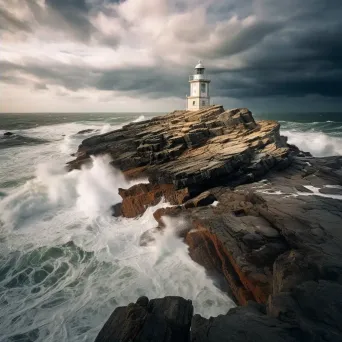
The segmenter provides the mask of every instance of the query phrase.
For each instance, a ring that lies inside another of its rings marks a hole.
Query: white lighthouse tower
[[[195,67],[195,73],[189,77],[190,89],[190,96],[187,96],[187,110],[194,111],[198,110],[202,108],[210,105],[209,87],[210,81],[204,74],[205,69],[200,60]]]

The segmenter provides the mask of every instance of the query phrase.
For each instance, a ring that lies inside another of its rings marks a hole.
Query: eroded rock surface
[[[123,201],[113,206],[113,214],[133,217],[143,214],[147,207],[154,205],[164,198],[174,206],[159,209],[154,213],[156,228],[141,238],[141,246],[153,243],[153,236],[166,227],[164,217],[180,218],[187,223],[179,235],[188,244],[190,257],[207,269],[209,274],[218,272],[225,278],[230,289],[229,293],[241,307],[231,310],[228,314],[207,320],[196,315],[192,320],[191,333],[192,341],[299,341],[341,341],[342,277],[342,157],[315,158],[293,146],[287,144],[287,139],[279,134],[279,123],[272,121],[255,121],[247,109],[224,110],[222,106],[213,106],[197,112],[178,111],[148,121],[130,124],[119,130],[84,140],[77,151],[77,159],[69,163],[69,169],[78,168],[90,161],[90,155],[111,154],[114,166],[123,171],[128,179],[148,177],[150,184],[137,184],[129,189],[119,189]],[[139,330],[131,328],[129,306],[116,312],[114,322],[119,321],[126,330],[131,341],[144,341],[139,334],[145,329],[145,320],[140,317]],[[166,337],[149,341],[173,341],[167,326],[160,323]],[[149,317],[149,310],[134,306],[140,316]],[[121,336],[113,341],[126,341]],[[133,336],[130,329],[140,333]]]
[[[119,130],[86,139],[81,144],[77,153],[77,159],[69,163],[69,169],[78,168],[89,161],[90,155],[108,154],[112,156],[114,166],[135,177],[146,174],[152,184],[173,184],[177,189],[188,187],[190,192],[197,194],[206,188],[210,188],[215,185],[230,184],[239,184],[258,179],[275,166],[284,167],[290,163],[290,150],[285,141],[279,134],[279,124],[274,121],[265,121],[255,122],[251,113],[246,109],[237,109],[225,111],[222,106],[213,106],[197,112],[177,111],[167,115],[154,118],[148,121],[128,124]]]

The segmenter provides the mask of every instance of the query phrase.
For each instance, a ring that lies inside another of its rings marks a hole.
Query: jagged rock
[[[222,106],[213,106],[196,112],[177,111],[161,117],[157,117],[147,122],[132,123],[119,130],[86,139],[81,144],[77,153],[77,159],[69,163],[69,169],[78,168],[89,160],[90,155],[96,155],[106,153],[112,156],[114,166],[126,172],[143,168],[144,173],[152,184],[173,184],[177,188],[189,187],[189,191],[198,194],[204,190],[216,185],[245,183],[259,178],[278,164],[288,165],[291,160],[289,149],[279,133],[279,124],[273,121],[265,121],[255,122],[250,112],[246,109],[237,109],[225,112]],[[134,173],[137,178],[140,173]]]
[[[172,216],[187,218],[192,228],[187,234],[185,240],[188,244],[190,256],[208,270],[217,270],[224,275],[237,302],[244,305],[250,298],[265,304],[270,295],[289,290],[307,280],[327,279],[332,280],[340,279],[337,275],[342,269],[342,233],[340,228],[342,221],[342,200],[317,196],[304,186],[323,187],[331,182],[341,181],[340,174],[340,161],[342,157],[337,157],[333,163],[331,157],[325,160],[312,158],[298,159],[285,171],[270,173],[267,181],[237,186],[234,190],[226,187],[213,188],[206,192],[214,195],[218,202],[215,207],[211,206],[173,210]],[[160,211],[158,221],[162,220],[160,215],[169,215]],[[310,174],[305,170],[310,162]]]
[[[334,282],[323,280],[311,281],[305,282],[294,288],[292,292],[283,292],[275,296],[271,297],[267,307],[268,316],[277,318],[281,321],[290,325],[295,329],[302,331],[302,337],[301,341],[327,341],[336,342],[341,341],[342,335],[342,285]]]
[[[216,197],[210,192],[208,191],[206,191],[202,193],[194,198],[187,201],[184,205],[185,208],[188,208],[197,207],[209,205],[216,201]]]
[[[78,134],[86,134],[91,133],[95,131],[95,129],[85,129],[84,130],[80,130],[80,131],[76,133]]]
[[[187,189],[182,189],[175,192],[174,186],[171,184],[156,185],[150,184],[137,184],[127,190],[123,189],[119,189],[119,193],[123,200],[121,204],[121,212],[124,217],[132,218],[143,214],[148,206],[155,205],[163,198],[172,204],[181,204],[186,201],[189,196]]]
[[[157,210],[153,213],[153,215],[155,219],[158,223],[159,227],[163,227],[165,226],[164,222],[162,218],[163,216],[174,217],[180,216],[180,212],[182,211],[184,212],[182,207],[180,206],[172,206],[174,207],[161,208]]]
[[[127,178],[147,177],[150,183],[136,185],[128,189],[119,189],[123,202],[113,207],[114,212],[129,217],[140,215],[150,206],[158,203],[163,197],[175,207],[158,209],[154,214],[157,227],[141,238],[141,244],[150,243],[154,234],[165,228],[165,216],[169,216],[182,226],[181,235],[189,246],[189,255],[210,272],[218,272],[226,279],[231,296],[245,307],[236,309],[225,315],[208,320],[195,316],[191,329],[191,341],[311,341],[340,341],[342,266],[342,205],[340,188],[342,184],[342,157],[315,158],[293,146],[287,144],[287,139],[279,134],[280,125],[273,121],[255,121],[247,108],[225,111],[222,106],[213,106],[196,112],[178,111],[148,121],[130,124],[119,130],[85,139],[79,147],[76,160],[69,163],[69,169],[78,168],[90,161],[90,156],[107,153],[112,156],[112,165],[124,172]],[[116,341],[145,341],[142,337],[149,336],[150,341],[170,341],[169,320],[162,315],[150,316],[149,305],[134,305],[119,309],[104,332],[118,324]],[[154,324],[156,331],[155,339],[149,334]],[[185,338],[189,338],[189,325]],[[250,304],[251,299],[259,304]]]
[[[120,307],[116,308],[103,327],[96,338],[95,342],[115,342],[113,341],[123,342],[189,342],[191,320],[193,313],[193,307],[191,301],[178,297],[166,297],[159,299],[153,299],[149,301],[147,297],[140,297],[135,304],[132,303],[125,307]]]
[[[48,142],[48,140],[33,137],[22,135],[17,134],[12,132],[5,132],[0,138],[1,149],[9,148],[24,145],[31,146],[29,145],[34,145],[43,144]]]
[[[250,301],[244,306],[230,309],[227,314],[207,319],[197,314],[193,316],[193,308],[191,302],[178,297],[167,297],[151,300],[146,297],[140,297],[135,304],[132,303],[125,307],[116,308],[97,336],[95,342],[129,341],[134,342],[186,341],[195,342],[255,342],[264,341],[287,342],[340,342],[342,335],[342,285],[337,283],[325,280],[318,281],[307,281],[298,286],[294,287],[292,292],[284,292],[271,296],[267,306]]]
[[[111,207],[112,213],[112,214],[114,217],[118,217],[122,216],[122,203],[118,203],[116,204]]]
[[[206,319],[198,315],[193,316],[191,328],[191,342],[256,342],[264,341],[285,342],[293,342],[304,341],[304,335],[300,329],[277,319],[265,315],[265,308],[261,305],[251,302],[248,306],[231,309],[226,315],[220,315],[214,318]]]

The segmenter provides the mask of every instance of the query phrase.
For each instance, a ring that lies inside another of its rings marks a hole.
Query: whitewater
[[[18,123],[0,127],[0,137],[7,129],[23,138],[16,146],[9,146],[3,138],[0,143],[0,341],[93,341],[107,318],[116,307],[125,305],[143,295],[153,298],[168,295],[178,295],[193,301],[195,312],[207,317],[223,314],[236,305],[217,285],[218,280],[207,276],[203,268],[190,259],[186,245],[175,235],[175,227],[182,225],[181,221],[167,220],[165,233],[153,235],[155,240],[145,246],[140,245],[141,235],[157,226],[152,214],[157,208],[170,206],[163,201],[156,206],[147,210],[142,217],[135,219],[113,218],[110,207],[121,200],[117,188],[127,188],[138,182],[147,182],[145,178],[134,182],[126,180],[121,172],[110,167],[108,156],[93,158],[92,166],[67,173],[64,167],[83,139],[94,134],[104,133],[119,128],[125,123],[149,119],[148,115],[124,115],[100,116],[93,120],[82,117],[75,120],[50,118],[48,124],[43,125],[44,118],[26,123],[16,119]],[[342,154],[342,136],[339,122],[329,123],[328,119],[319,124],[288,121],[282,123],[282,134],[287,135],[292,143],[316,156]],[[94,131],[84,134],[77,134],[86,128]],[[335,129],[328,130],[333,124]]]
[[[182,223],[168,221],[165,234],[155,236],[155,242],[147,246],[140,246],[140,237],[146,231],[157,226],[152,214],[157,208],[169,205],[163,201],[153,208],[149,208],[143,216],[137,219],[117,219],[111,216],[110,206],[119,201],[118,187],[127,188],[134,184],[126,181],[122,174],[109,166],[107,157],[94,158],[92,167],[67,173],[64,169],[65,162],[71,159],[70,154],[76,151],[78,144],[86,137],[77,135],[78,131],[87,128],[97,129],[101,132],[121,127],[105,124],[99,127],[80,123],[68,123],[59,125],[45,126],[14,132],[50,141],[36,146],[10,148],[1,150],[1,172],[2,198],[0,202],[1,233],[0,244],[1,257],[0,264],[0,341],[93,341],[101,327],[115,307],[125,305],[143,295],[153,298],[168,295],[179,295],[193,300],[195,311],[207,317],[227,312],[234,304],[215,284],[215,280],[208,278],[203,268],[192,261],[188,255],[186,246],[174,233],[174,227]]]

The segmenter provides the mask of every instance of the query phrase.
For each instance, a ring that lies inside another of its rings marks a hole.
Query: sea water
[[[83,139],[94,134],[104,133],[119,128],[126,123],[151,118],[151,114],[90,114],[16,114],[0,115],[0,341],[92,341],[115,307],[125,305],[143,295],[153,298],[168,295],[179,295],[193,301],[195,312],[207,317],[225,313],[235,304],[215,285],[215,279],[207,277],[204,269],[192,261],[188,254],[187,247],[173,232],[183,222],[168,220],[164,234],[155,236],[155,241],[146,246],[140,246],[140,238],[143,233],[156,226],[152,213],[158,208],[170,205],[164,201],[149,209],[138,219],[113,218],[109,207],[119,201],[118,187],[127,188],[135,183],[126,181],[121,172],[110,167],[108,156],[94,158],[91,167],[66,173],[64,166]],[[321,113],[304,117],[300,115],[294,117],[265,114],[261,117],[281,120],[283,133],[289,137],[289,142],[317,156],[342,154],[342,122],[341,115]],[[5,131],[12,131],[16,136],[2,138]],[[85,129],[95,130],[86,134],[76,133]]]

